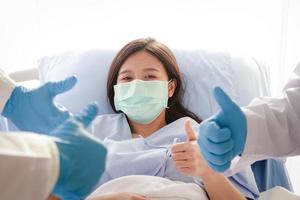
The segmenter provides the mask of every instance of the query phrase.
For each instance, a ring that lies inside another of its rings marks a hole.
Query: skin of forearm
[[[50,196],[46,199],[49,200],[59,200],[61,199],[57,197],[52,195],[48,195]]]
[[[211,200],[246,200],[246,199],[230,182],[225,176],[219,173],[214,172],[211,170],[210,172],[201,177],[203,181],[205,189],[210,199]]]
[[[100,197],[91,198],[91,200],[116,200],[120,197],[116,194],[111,194],[113,195],[103,195]]]

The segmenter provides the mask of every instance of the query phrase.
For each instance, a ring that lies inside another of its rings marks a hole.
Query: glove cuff
[[[5,104],[5,105],[1,114],[5,117],[9,118],[10,120],[13,115],[14,109],[17,105],[15,105],[17,101],[21,101],[21,93],[23,93],[24,88],[20,86],[16,86],[18,87],[14,87],[13,91],[11,93],[9,98]]]
[[[0,69],[0,89],[1,93],[0,98],[0,113],[2,113],[4,109],[7,102],[11,96],[12,93],[16,86],[16,83],[3,72]]]

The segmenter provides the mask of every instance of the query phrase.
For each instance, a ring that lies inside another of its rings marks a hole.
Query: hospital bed
[[[247,105],[254,97],[270,95],[268,67],[264,63],[260,62],[253,58],[236,56],[232,55],[228,52],[212,52],[201,50],[190,51],[174,50],[175,55],[179,64],[183,76],[184,88],[183,104],[203,119],[207,118],[218,110],[211,93],[212,89],[216,86],[220,86],[241,106]],[[76,75],[78,78],[78,82],[74,89],[56,98],[56,101],[64,106],[74,113],[79,112],[84,106],[93,101],[99,102],[99,110],[100,114],[113,113],[106,98],[106,83],[108,71],[111,62],[117,51],[103,50],[98,49],[88,51],[68,52],[53,56],[47,56],[38,60],[38,68],[15,72],[9,75],[16,81],[29,87],[35,87],[40,84],[49,81],[61,80],[70,75]],[[252,165],[259,191],[262,192],[261,199],[298,199],[300,198],[291,193],[292,187],[284,164],[284,160],[280,159],[271,159],[257,162]],[[0,120],[0,128],[4,131],[11,131],[16,129],[12,123],[2,117]]]

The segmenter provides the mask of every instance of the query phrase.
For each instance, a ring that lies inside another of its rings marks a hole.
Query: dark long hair
[[[115,108],[114,101],[114,91],[113,87],[117,82],[118,74],[121,67],[124,62],[133,54],[139,51],[145,51],[156,57],[163,65],[167,73],[169,80],[177,80],[177,85],[175,90],[173,96],[169,98],[168,103],[168,109],[166,109],[166,121],[168,124],[180,118],[185,117],[189,117],[193,119],[199,123],[202,121],[197,115],[185,108],[182,104],[182,80],[177,62],[175,57],[169,48],[163,44],[151,38],[143,38],[132,41],[123,47],[118,53],[113,60],[109,71],[107,85],[107,93],[112,109],[117,112]]]

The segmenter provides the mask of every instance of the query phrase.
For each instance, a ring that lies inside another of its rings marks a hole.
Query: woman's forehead
[[[156,71],[158,72],[165,71],[164,68],[163,64],[153,55],[145,51],[141,51],[137,52],[128,57],[121,67],[119,73],[124,73],[124,72],[140,70],[143,71]]]

